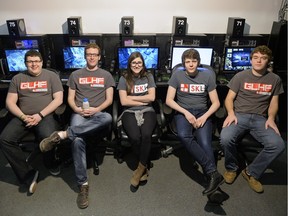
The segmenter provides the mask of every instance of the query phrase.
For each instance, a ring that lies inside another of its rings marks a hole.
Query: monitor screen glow
[[[6,49],[5,52],[6,59],[7,61],[8,71],[13,73],[18,72],[24,71],[27,69],[25,64],[24,59],[26,52],[30,50],[31,49]],[[38,51],[37,48],[36,50]]]
[[[70,46],[72,47],[67,47],[63,48],[64,70],[65,69],[77,69],[82,68],[86,66],[86,62],[84,54],[85,47],[81,47],[77,46],[74,47]]]
[[[119,69],[127,69],[127,65],[130,54],[136,51],[140,52],[142,55],[144,59],[146,68],[149,69],[156,69],[158,68],[159,52],[159,48],[157,47],[119,47],[118,50],[118,59]]]
[[[244,70],[249,69],[252,67],[250,61],[250,55],[252,51],[255,48],[249,47],[226,47],[225,50],[224,57],[223,72],[236,72]]]
[[[199,62],[202,64],[210,65],[211,66],[213,54],[213,48],[195,47],[189,47],[185,46],[187,47],[173,47],[172,50],[172,56],[171,65],[171,69],[173,69],[177,64],[182,63],[182,55],[184,51],[191,48],[195,49],[199,52],[201,61]]]

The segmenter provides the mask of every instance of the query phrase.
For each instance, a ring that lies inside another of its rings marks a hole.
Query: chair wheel
[[[97,161],[93,161],[93,174],[95,175],[99,175],[100,169],[99,171],[99,167]]]
[[[121,164],[122,164],[124,160],[121,158],[117,158],[118,163]]]

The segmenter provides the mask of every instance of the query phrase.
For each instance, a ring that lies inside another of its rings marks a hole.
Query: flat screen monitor
[[[85,47],[77,46],[74,47],[72,46],[69,47],[67,47],[63,48],[64,70],[65,69],[77,69],[82,68],[86,66],[86,62],[84,54]]]
[[[159,48],[157,47],[119,47],[118,50],[118,61],[119,69],[127,69],[128,60],[131,53],[135,52],[137,51],[141,53],[144,59],[146,68],[149,69],[158,69],[159,55]]]
[[[180,47],[175,46],[173,47],[172,48],[172,56],[171,65],[171,69],[173,69],[177,64],[182,63],[182,55],[184,51],[191,48],[195,49],[199,52],[201,61],[200,60],[200,64],[203,64],[210,65],[211,67],[213,55],[213,48],[209,47],[197,47],[179,46]]]
[[[14,73],[18,73],[19,72],[24,71],[27,69],[24,61],[25,56],[26,52],[30,50],[31,49],[6,49],[5,52],[5,54],[7,62],[8,72]],[[38,51],[37,48],[36,50]]]
[[[244,70],[249,69],[252,67],[250,61],[250,55],[254,48],[255,47],[225,47],[224,56],[223,72],[233,72],[233,73]]]

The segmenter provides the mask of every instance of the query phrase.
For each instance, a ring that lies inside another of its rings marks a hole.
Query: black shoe
[[[88,201],[89,187],[88,185],[81,185],[79,188],[80,191],[79,192],[77,199],[77,206],[81,209],[87,208],[89,203]]]
[[[216,171],[209,174],[209,181],[208,185],[202,193],[204,195],[208,195],[216,191],[220,185],[224,183],[225,181],[222,175],[217,172],[219,171]]]

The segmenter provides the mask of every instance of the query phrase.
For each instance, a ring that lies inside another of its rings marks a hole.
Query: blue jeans
[[[221,141],[221,145],[224,151],[225,157],[225,166],[227,170],[232,171],[237,171],[238,167],[237,152],[237,144],[238,139],[244,135],[247,131],[250,131],[250,134],[264,146],[263,150],[261,151],[253,161],[247,168],[248,171],[254,178],[259,179],[271,162],[285,149],[285,145],[283,139],[271,128],[265,129],[265,124],[267,120],[264,116],[259,115],[255,114],[249,114],[235,113],[238,121],[237,126],[233,123],[229,126],[222,129],[220,136]]]
[[[88,181],[87,173],[86,171],[87,167],[86,154],[86,143],[84,138],[92,135],[97,137],[102,136],[102,132],[105,128],[109,127],[112,121],[111,115],[105,112],[99,112],[88,118],[85,118],[78,114],[74,113],[72,114],[71,119],[70,125],[67,129],[68,137],[72,142],[72,152],[74,163],[76,177],[77,185],[81,185]]]
[[[205,124],[201,128],[195,129],[193,127],[187,120],[183,114],[177,113],[175,116],[175,121],[177,129],[177,135],[181,142],[186,147],[189,152],[193,157],[202,167],[205,174],[209,174],[216,171],[216,167],[215,162],[212,146],[212,121],[208,118]],[[189,109],[189,112],[198,118],[204,114],[208,110],[198,109]]]
[[[36,137],[36,141],[40,142],[43,138],[49,137],[52,132],[59,130],[59,126],[56,120],[54,118],[52,113],[41,120],[38,125],[28,128],[26,127],[24,122],[18,118],[14,117],[6,126],[2,132],[0,136],[0,144],[4,155],[8,161],[20,182],[22,183],[26,181],[27,176],[33,169],[30,164],[26,163],[26,157],[22,150],[19,146],[19,143],[28,133],[33,132]],[[57,165],[54,154],[54,150],[43,153],[43,159],[44,165],[48,168],[55,168]],[[35,142],[35,148],[40,143]]]

